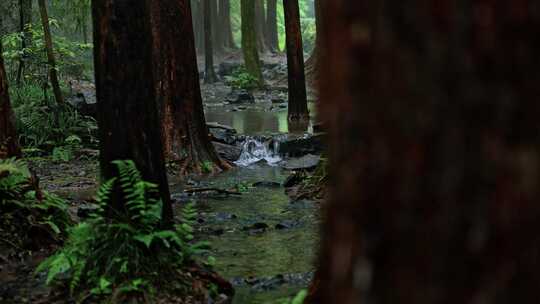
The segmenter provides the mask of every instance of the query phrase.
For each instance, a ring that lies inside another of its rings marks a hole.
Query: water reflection
[[[225,107],[211,107],[206,110],[206,120],[209,122],[215,122],[234,127],[240,134],[257,135],[271,133],[297,133],[312,132],[312,122],[301,125],[290,125],[287,118],[287,109],[277,111],[273,111],[263,108],[251,108],[241,111],[233,111]],[[315,103],[309,103],[310,112],[312,117],[314,117],[315,109]]]

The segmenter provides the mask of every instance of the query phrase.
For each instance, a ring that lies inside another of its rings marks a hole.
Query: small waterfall
[[[270,140],[259,137],[247,137],[242,145],[242,151],[239,159],[235,163],[236,165],[241,166],[248,166],[257,162],[264,160],[270,165],[274,165],[278,163],[282,160],[278,152],[279,150],[279,140],[270,139]]]

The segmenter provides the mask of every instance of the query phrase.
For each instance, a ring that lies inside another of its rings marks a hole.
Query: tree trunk
[[[205,83],[213,83],[217,81],[217,77],[215,73],[213,60],[214,50],[213,52],[212,23],[212,7],[213,0],[203,0],[204,23],[205,45],[205,72],[204,79]]]
[[[287,61],[288,72],[289,98],[288,117],[289,121],[298,121],[309,122],[309,113],[307,105],[307,97],[305,79],[302,38],[300,20],[300,16],[298,0],[284,0],[284,9],[286,33]]]
[[[531,0],[473,1],[402,1],[332,0],[325,3],[325,27],[324,35],[325,59],[321,64],[321,113],[329,129],[330,194],[324,228],[317,291],[308,303],[377,303],[381,304],[492,303],[537,303],[540,274],[538,270],[540,217],[540,139],[538,135],[540,62],[540,17],[535,12],[536,2]]]
[[[224,46],[230,49],[237,49],[234,41],[232,30],[231,19],[230,9],[231,10],[230,4],[230,0],[220,0],[220,14],[221,30],[222,30]]]
[[[200,54],[204,53],[204,32],[203,19],[204,19],[201,7],[201,0],[191,0],[192,14],[193,23],[196,49],[197,53]]]
[[[57,104],[64,104],[64,101],[59,82],[56,62],[53,47],[51,32],[50,33],[49,19],[45,0],[38,0],[39,7],[44,34],[45,45],[47,56],[49,68],[49,76],[54,95],[56,100]]]
[[[255,22],[257,41],[257,46],[260,53],[265,53],[267,49],[265,42],[265,26],[266,22],[264,6],[264,0],[253,0],[255,3]]]
[[[25,62],[27,59],[28,55],[25,50],[32,42],[32,36],[28,29],[28,25],[32,24],[32,0],[19,0],[20,28],[20,32],[23,32],[23,37],[21,45],[22,54],[19,63],[17,74],[17,85],[20,85],[23,77],[25,66]]]
[[[109,0],[93,0],[95,74],[97,95],[98,119],[100,139],[100,160],[102,176],[107,179],[117,176],[117,169],[111,162],[115,160],[133,159],[144,179],[158,185],[163,203],[163,217],[166,224],[172,222],[173,216],[164,161],[154,82],[155,77],[153,73],[152,35],[150,20],[150,9],[148,1],[134,0],[125,1]],[[122,198],[115,197],[112,208],[123,210],[124,206]]]
[[[275,53],[279,52],[279,42],[278,38],[277,19],[277,0],[267,0],[266,21],[266,44],[268,48],[271,52]]]
[[[182,163],[181,174],[192,173],[202,173],[204,166],[209,163],[215,172],[230,168],[228,164],[219,158],[209,137],[209,133],[205,120],[197,67],[191,11],[189,0],[153,0],[152,5],[152,22],[154,37],[154,65],[155,69],[157,98],[160,109],[163,142],[166,157]],[[178,24],[172,28],[170,24]]]
[[[242,22],[241,26],[242,36],[242,48],[247,72],[258,80],[260,86],[263,86],[263,79],[260,64],[259,55],[257,49],[257,36],[255,28],[255,2],[252,0],[241,0],[241,18]]]
[[[322,0],[314,0],[315,15],[316,23],[316,32],[315,45],[308,59],[305,64],[305,71],[308,82],[312,87],[317,87],[318,75],[318,71],[321,54],[321,49],[322,39],[321,34],[323,31],[323,18],[321,15],[322,12],[321,3]]]
[[[221,22],[219,8],[219,0],[211,0],[211,17],[212,35],[214,54],[218,55],[223,54],[224,50],[224,40],[223,29],[221,26]]]
[[[11,157],[21,157],[21,152],[18,141],[15,125],[15,118],[12,110],[9,96],[7,75],[5,69],[3,56],[2,46],[0,42],[0,159],[3,159]]]

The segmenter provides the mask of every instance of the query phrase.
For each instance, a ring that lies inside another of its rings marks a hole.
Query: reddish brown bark
[[[99,132],[100,136],[100,164],[103,177],[108,179],[117,175],[117,168],[111,162],[115,160],[133,159],[144,179],[158,185],[163,203],[163,213],[165,222],[171,222],[173,216],[164,161],[154,81],[152,48],[153,44],[150,20],[150,6],[148,2],[139,0],[120,1],[116,0],[93,0],[92,4],[94,24],[94,50]],[[123,211],[124,206],[123,197],[114,197],[112,208]]]
[[[475,303],[538,303],[540,247],[540,139],[538,135],[540,62],[540,16],[535,13],[536,1],[401,1],[333,0],[325,2],[325,48],[328,55],[322,64],[321,83],[322,102],[320,111],[329,127],[330,191],[323,236],[318,289],[311,303],[401,303],[406,304]]]
[[[302,37],[300,21],[300,16],[298,0],[284,0],[284,7],[286,34],[287,63],[288,69],[289,102],[288,115],[289,121],[309,121],[309,113],[307,105],[307,98],[305,78]]]
[[[171,160],[179,161],[182,165],[181,173],[202,172],[203,163],[209,162],[217,172],[231,167],[219,158],[208,136],[209,132],[205,120],[197,67],[191,10],[189,0],[153,0],[152,5],[152,18],[154,41],[154,66],[157,77],[156,88],[162,123],[162,133],[166,157]],[[172,28],[170,24],[177,24]]]
[[[9,95],[7,75],[5,69],[2,53],[2,46],[0,42],[0,159],[3,159],[11,157],[20,157],[21,153],[15,126],[15,117],[12,110]]]

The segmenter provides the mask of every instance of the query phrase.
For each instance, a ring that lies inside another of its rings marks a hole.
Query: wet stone
[[[251,93],[246,90],[239,90],[237,91],[233,91],[227,96],[226,101],[230,104],[255,103],[255,99],[252,93]]]
[[[298,221],[292,220],[285,220],[275,225],[275,229],[280,230],[285,230],[295,228],[301,225],[300,224]]]
[[[257,182],[253,183],[253,187],[271,188],[280,188],[281,186],[281,184],[276,182],[264,181],[259,181],[261,182]]]
[[[84,205],[79,207],[77,210],[77,216],[82,219],[84,219],[89,218],[89,217],[93,212],[97,211],[98,207],[97,205],[89,204],[88,205]]]

